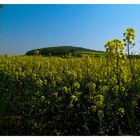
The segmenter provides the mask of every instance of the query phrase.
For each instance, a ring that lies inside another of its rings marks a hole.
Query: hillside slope
[[[27,54],[24,55],[35,55],[50,56],[70,56],[68,55],[75,56],[82,56],[82,54],[89,54],[94,52],[101,53],[105,53],[101,51],[97,51],[84,48],[80,47],[70,46],[56,46],[58,47],[53,47],[43,48],[31,50],[25,53]]]

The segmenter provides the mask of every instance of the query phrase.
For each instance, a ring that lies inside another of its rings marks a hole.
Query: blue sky
[[[10,5],[4,5],[4,9],[0,9],[0,54],[14,54],[18,55],[25,54],[26,51],[37,48],[41,48],[53,46],[65,45],[69,45],[83,47],[96,50],[105,50],[104,45],[107,40],[118,38],[123,38],[123,34],[124,30],[128,27],[133,27],[136,31],[136,36],[137,34],[136,41],[137,45],[135,50],[139,51],[140,33],[140,14],[139,16],[140,10],[140,5],[134,5],[124,4],[126,5],[118,4],[120,5],[106,4],[99,5],[97,4],[79,4],[75,5],[63,4],[65,5],[57,4],[53,5],[47,4],[42,4],[44,5],[39,4],[35,5],[34,4],[28,5],[18,5],[12,4]]]

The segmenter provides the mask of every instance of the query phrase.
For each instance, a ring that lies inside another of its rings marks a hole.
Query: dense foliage
[[[81,57],[82,55],[80,54],[87,52],[96,52],[96,51],[80,47],[68,46],[58,46],[56,47],[52,47],[37,49],[26,52],[27,57],[28,56],[30,55],[34,55],[49,56],[59,56],[63,57],[70,56],[74,56],[78,57],[76,56]]]
[[[0,8],[3,8],[3,4],[0,4]]]
[[[133,41],[135,33],[133,29],[130,28],[126,30],[124,37],[124,41],[116,39],[108,41],[105,46],[107,53],[106,57],[97,58],[86,56],[88,57],[74,58],[48,57],[36,56],[11,56],[13,57],[5,56],[0,56],[0,131],[0,135],[140,135],[140,59],[132,59],[128,51],[128,58],[124,53],[125,47],[129,51],[131,45],[134,45]]]

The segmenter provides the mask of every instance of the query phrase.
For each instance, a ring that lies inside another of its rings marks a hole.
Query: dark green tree
[[[3,8],[3,4],[0,4],[0,8]]]

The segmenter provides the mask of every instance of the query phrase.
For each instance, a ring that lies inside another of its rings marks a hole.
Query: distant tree
[[[0,4],[0,8],[3,8],[3,4]]]

